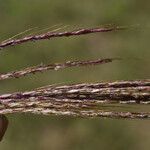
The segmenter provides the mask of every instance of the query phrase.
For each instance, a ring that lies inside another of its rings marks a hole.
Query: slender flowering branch
[[[73,117],[98,117],[115,118],[146,119],[150,119],[150,111],[145,109],[144,112],[140,110],[128,110],[130,109],[123,110],[113,109],[116,107],[132,106],[136,104],[141,107],[142,105],[149,106],[150,102],[150,79],[146,80],[132,81],[121,81],[102,83],[88,83],[69,85],[60,86],[56,85],[51,85],[43,87],[30,91],[5,94],[0,95],[0,141],[1,141],[6,130],[8,125],[8,119],[3,115],[13,113],[30,113],[47,115],[51,114],[56,115],[65,115]],[[21,38],[15,39],[18,34],[0,43],[0,49],[10,46],[18,45],[27,42],[31,41],[35,41],[54,38],[59,37],[63,37],[76,36],[94,33],[103,32],[109,32],[111,31],[127,29],[129,27],[106,27],[86,29],[81,29],[72,31],[58,32],[54,31],[36,35],[32,35]],[[31,67],[18,71],[9,72],[9,73],[0,74],[0,80],[3,80],[11,78],[17,78],[33,73],[42,72],[48,70],[57,70],[72,67],[86,66],[103,64],[111,62],[119,58],[108,58],[106,59],[102,59],[83,61],[70,61],[63,63],[59,63],[44,65],[42,64],[38,66]],[[25,32],[19,33],[21,34]]]
[[[58,70],[71,67],[89,66],[94,65],[98,65],[108,63],[113,61],[114,60],[119,60],[119,58],[108,58],[106,59],[99,59],[95,60],[83,61],[68,61],[64,63],[59,63],[44,65],[42,64],[38,66],[26,68],[26,69],[18,71],[15,71],[3,74],[0,74],[0,80],[3,80],[13,78],[17,78],[33,73],[42,72],[48,70]]]
[[[105,27],[95,28],[85,29],[85,28],[72,31],[58,32],[49,32],[38,35],[28,36],[18,39],[14,39],[6,41],[0,43],[0,49],[2,49],[9,46],[14,46],[20,44],[22,44],[26,42],[33,41],[48,39],[59,37],[63,37],[76,36],[88,34],[102,32],[107,32],[119,30],[123,30],[129,28],[124,26],[120,27],[122,26],[118,26],[114,27],[114,26],[112,27]]]
[[[32,91],[12,93],[13,94],[6,94],[0,95],[0,114],[17,113],[21,113],[28,112],[38,114],[42,114],[47,115],[51,114],[58,115],[64,115],[86,117],[98,117],[119,118],[140,118],[138,119],[150,118],[150,112],[142,112],[138,110],[136,112],[131,110],[129,111],[125,111],[111,110],[116,106],[110,106],[118,104],[122,107],[126,105],[133,104],[129,106],[133,106],[134,103],[141,106],[144,104],[149,106],[150,102],[150,80],[141,80],[137,81],[125,81],[105,83],[93,83],[89,84],[87,83],[70,85],[58,86],[48,86],[39,88]]]
[[[85,111],[82,107],[83,110],[77,110],[77,108],[73,108],[69,110],[65,108],[51,108],[51,105],[49,110],[49,107],[44,107],[42,104],[44,103],[40,101],[38,104],[42,103],[40,107],[36,107],[30,103],[28,104],[30,105],[25,108],[26,107],[17,107],[15,108],[13,104],[10,104],[10,108],[4,109],[5,110],[0,110],[0,113],[4,114],[21,113],[31,113],[35,114],[50,115],[62,116],[79,117],[89,118],[93,117],[108,118],[125,119],[150,119],[150,113],[148,112],[120,112],[104,110],[89,110],[89,112],[86,108]],[[55,107],[57,106],[52,106]],[[67,107],[69,107],[68,105]]]
[[[116,82],[105,83],[85,84],[79,84],[60,86],[48,86],[39,88],[33,91],[28,92],[24,92],[9,94],[0,95],[0,100],[13,99],[20,99],[20,100],[32,97],[38,97],[42,98],[43,96],[44,100],[47,96],[49,98],[64,99],[83,100],[98,100],[98,101],[102,100],[113,101],[124,102],[128,102],[143,103],[148,104],[150,100],[150,80],[140,80],[138,81],[124,81],[120,82],[116,81]]]

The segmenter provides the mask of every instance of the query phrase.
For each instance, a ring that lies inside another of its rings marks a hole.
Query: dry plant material
[[[16,45],[26,43],[24,42],[35,41],[49,39],[59,37],[63,37],[76,36],[88,34],[102,32],[107,32],[119,30],[123,30],[128,28],[129,27],[121,26],[111,26],[109,27],[92,28],[89,28],[85,29],[85,28],[72,31],[58,32],[48,32],[38,35],[34,35],[28,36],[18,39],[12,39],[7,41],[7,40],[4,41],[0,43],[0,49],[2,49],[9,46],[14,46]]]
[[[72,117],[97,117],[116,118],[120,118],[141,119],[150,118],[150,111],[143,110],[145,112],[138,110],[139,111],[125,109],[125,111],[115,109],[118,104],[122,107],[128,104],[128,106],[138,105],[140,106],[148,106],[150,103],[150,80],[126,81],[121,81],[102,83],[88,83],[78,84],[59,86],[55,86],[51,85],[43,87],[30,91],[13,93],[9,94],[4,94],[0,95],[0,140],[2,140],[8,125],[8,119],[3,115],[13,113],[30,113],[47,115],[51,114],[56,115],[66,115]],[[0,43],[0,49],[2,49],[9,46],[13,46],[25,43],[31,41],[36,41],[53,38],[60,37],[78,36],[88,34],[102,32],[107,32],[126,29],[129,27],[109,26],[110,27],[91,28],[85,29],[80,29],[72,31],[58,32],[54,31],[36,35],[32,35],[21,38],[15,39],[18,34]],[[9,72],[9,73],[0,74],[0,80],[3,80],[11,78],[17,78],[33,73],[42,72],[48,70],[57,70],[71,67],[84,66],[96,65],[108,63],[119,58],[109,58],[107,59],[101,59],[85,61],[70,61],[63,63],[58,63],[31,67],[18,71]]]
[[[0,95],[0,99],[1,103],[0,108],[0,114],[17,113],[29,112],[31,113],[49,115],[47,114],[64,115],[86,117],[97,117],[120,118],[150,118],[150,112],[131,112],[133,111],[128,112],[104,110],[102,106],[109,104],[121,104],[122,106],[126,104],[135,104],[146,105],[150,104],[150,80],[141,80],[137,81],[123,81],[103,83],[87,84],[88,83],[83,84],[79,84],[59,86],[50,86],[42,87],[32,91],[20,92],[9,94]]]
[[[66,68],[74,67],[89,66],[99,65],[111,62],[114,60],[119,60],[119,58],[108,58],[106,59],[99,59],[95,60],[81,61],[68,61],[64,63],[58,63],[45,65],[41,64],[42,65],[27,68],[19,71],[15,71],[3,74],[0,74],[0,80],[4,80],[12,78],[18,78],[24,76],[25,76],[32,73],[33,74],[39,72],[41,72],[49,70],[56,70],[54,71]]]

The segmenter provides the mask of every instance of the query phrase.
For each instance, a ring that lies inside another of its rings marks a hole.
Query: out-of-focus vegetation
[[[5,50],[0,52],[0,73],[14,70],[18,70],[22,68],[42,63],[57,62],[62,62],[68,60],[80,60],[100,58],[111,57],[121,57],[123,60],[100,66],[93,67],[77,68],[55,71],[51,71],[41,74],[32,75],[18,79],[4,81],[0,83],[0,93],[29,90],[41,86],[60,83],[64,84],[71,83],[87,82],[108,81],[132,79],[145,79],[150,77],[150,71],[149,67],[150,61],[150,44],[149,40],[150,36],[150,24],[149,17],[150,11],[149,7],[150,1],[138,1],[124,0],[120,1],[110,0],[109,1],[103,0],[55,0],[27,0],[23,1],[17,0],[0,0],[0,16],[1,20],[0,27],[0,40],[2,41],[14,35],[27,29],[37,27],[37,28],[25,34],[34,34],[39,30],[58,24],[63,24],[62,27],[68,25],[70,26],[62,30],[76,29],[82,27],[93,27],[111,23],[121,25],[135,25],[140,24],[139,28],[108,33],[101,33],[77,37],[61,38],[29,43],[13,47],[6,48]],[[3,141],[0,145],[0,150],[34,150],[45,150],[49,149],[56,150],[79,150],[104,149],[121,150],[125,149],[148,150],[150,146],[150,142],[149,121],[100,119],[93,119],[73,118],[49,116],[41,116],[25,114],[26,115],[8,115],[10,123],[9,128]],[[61,27],[59,26],[49,30],[51,30]]]

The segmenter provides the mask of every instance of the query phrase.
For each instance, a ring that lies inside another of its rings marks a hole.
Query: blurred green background
[[[42,74],[31,75],[18,79],[3,81],[0,84],[0,94],[5,93],[28,90],[45,85],[59,83],[63,84],[87,82],[109,81],[134,79],[145,79],[150,77],[150,71],[149,67],[150,61],[150,41],[150,23],[149,19],[150,13],[150,1],[130,0],[68,0],[0,0],[0,40],[2,41],[14,35],[30,28],[38,27],[26,34],[33,34],[40,30],[57,25],[59,26],[48,30],[52,30],[66,25],[70,25],[63,30],[69,30],[84,27],[95,27],[108,24],[127,25],[135,25],[140,24],[139,28],[122,31],[93,34],[84,36],[54,39],[35,42],[31,42],[13,47],[9,47],[0,52],[0,73],[11,71],[43,63],[63,62],[67,60],[82,60],[112,57],[121,57],[123,60],[100,66],[91,67],[73,68],[57,71],[48,71]],[[150,144],[150,121],[106,119],[101,119],[97,118],[93,119],[74,118],[62,117],[33,115],[27,114],[22,114],[18,115],[8,115],[10,124],[4,140],[0,144],[0,150],[76,150],[106,149],[119,150],[149,150]]]

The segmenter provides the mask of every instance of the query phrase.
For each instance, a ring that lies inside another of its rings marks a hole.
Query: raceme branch
[[[33,73],[42,72],[48,70],[58,70],[71,67],[89,66],[94,65],[98,65],[107,63],[111,62],[115,60],[119,60],[119,58],[107,58],[105,59],[90,60],[86,61],[68,61],[64,63],[57,63],[45,65],[42,64],[37,66],[27,68],[19,71],[15,71],[3,74],[0,74],[0,80],[3,80],[13,78],[17,78]]]
[[[30,91],[5,94],[0,95],[0,142],[4,135],[8,125],[8,121],[4,114],[23,113],[30,113],[48,115],[52,114],[55,115],[64,115],[72,117],[98,117],[115,118],[146,119],[150,119],[150,113],[149,109],[150,99],[150,81],[148,78],[147,80],[127,81],[122,81],[99,83],[88,83],[68,85],[51,85],[43,87]],[[63,37],[76,36],[94,33],[103,32],[107,32],[119,30],[123,30],[129,28],[124,26],[108,26],[110,27],[89,28],[85,29],[85,28],[72,31],[58,32],[55,31],[51,32],[47,32],[42,34],[26,36],[22,38],[13,39],[21,34],[21,33],[0,43],[0,49],[7,48],[5,47],[12,46],[22,44],[26,42],[42,40],[54,38],[59,37]],[[57,70],[71,67],[75,67],[97,65],[103,64],[111,62],[115,60],[121,60],[118,58],[105,58],[107,59],[102,59],[82,61],[68,61],[64,63],[57,63],[45,65],[43,64],[36,66],[23,69],[23,70],[0,74],[0,80],[3,80],[13,78],[17,78],[33,73],[42,72],[48,70]],[[143,111],[140,107],[144,107]],[[148,109],[145,107],[148,106]]]
[[[126,108],[125,111],[121,111],[114,109],[118,104],[119,107],[138,105],[142,106],[142,105],[146,106],[150,104],[150,80],[141,80],[137,81],[120,81],[105,83],[94,83],[88,84],[88,83],[68,85],[58,86],[54,86],[52,85],[44,87],[39,88],[32,91],[12,93],[13,94],[6,94],[0,95],[0,103],[1,101],[0,110],[0,114],[17,113],[21,113],[28,112],[38,114],[42,114],[47,115],[51,114],[58,115],[63,115],[83,117],[97,117],[120,118],[140,118],[138,119],[150,118],[150,112],[141,112],[138,108],[136,111],[130,110],[128,112]]]
[[[42,34],[36,35],[28,36],[18,39],[14,39],[6,41],[0,43],[0,48],[1,50],[6,47],[11,46],[17,45],[20,44],[31,41],[35,41],[40,40],[49,39],[59,37],[63,37],[76,36],[88,34],[102,32],[107,32],[119,30],[123,30],[128,28],[129,27],[121,26],[110,26],[112,27],[107,27],[93,28],[89,28],[85,29],[85,28],[72,31],[58,32],[47,32]]]

